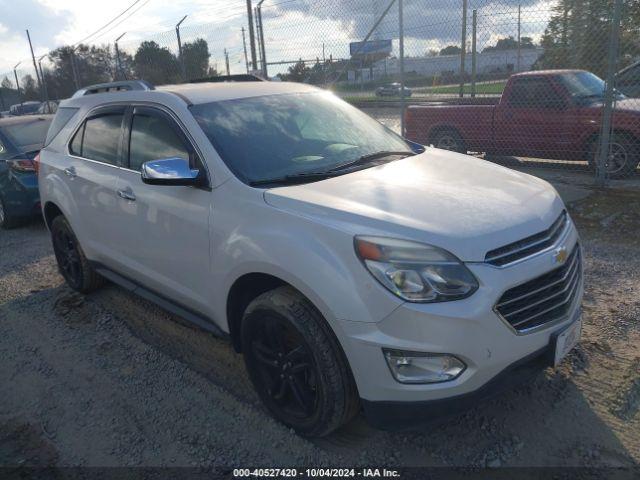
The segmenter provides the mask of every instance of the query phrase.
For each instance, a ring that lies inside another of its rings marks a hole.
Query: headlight
[[[355,238],[356,253],[373,276],[384,286],[402,299],[412,302],[431,303],[457,300],[468,297],[478,289],[478,283],[474,276],[454,255],[440,248],[416,242],[378,237],[359,236]]]

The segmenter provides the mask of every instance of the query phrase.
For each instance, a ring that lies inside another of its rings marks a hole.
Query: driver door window
[[[143,114],[134,114],[132,121],[129,151],[129,167],[131,170],[140,171],[143,163],[154,160],[176,157],[189,161],[190,158],[189,151],[180,137],[170,123],[162,117]]]

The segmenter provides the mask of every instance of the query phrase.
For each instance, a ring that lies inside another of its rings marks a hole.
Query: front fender
[[[251,212],[250,218],[238,225],[238,217],[222,218],[222,208],[217,219],[219,223],[236,222],[230,234],[225,236],[212,254],[212,268],[216,285],[222,287],[214,291],[213,307],[215,319],[226,319],[226,305],[230,289],[239,278],[249,273],[262,273],[274,276],[296,288],[310,300],[334,328],[338,328],[336,322],[343,320],[362,322],[379,322],[404,303],[382,287],[365,268],[355,254],[352,235],[330,226],[284,212],[263,203],[257,207],[242,209]],[[222,327],[228,327],[227,320]]]

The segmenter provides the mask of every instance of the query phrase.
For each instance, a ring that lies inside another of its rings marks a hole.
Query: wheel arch
[[[601,131],[597,131],[590,134],[585,141],[583,148],[584,152],[584,156],[588,162],[590,160],[589,156],[591,152],[594,142],[597,141],[600,136]],[[629,129],[621,128],[614,128],[611,132],[612,135],[618,134],[630,136],[634,142],[638,143],[640,141],[640,137],[635,133]]]
[[[51,225],[54,219],[58,216],[63,216],[67,218],[63,211],[57,204],[52,201],[47,201],[43,207],[43,214],[46,226],[50,231]]]

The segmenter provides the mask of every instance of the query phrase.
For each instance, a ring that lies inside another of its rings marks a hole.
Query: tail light
[[[35,169],[36,174],[38,174],[40,169],[40,151],[34,158],[33,162],[34,166],[34,171]]]
[[[22,172],[36,172],[36,165],[34,161],[27,159],[19,159],[17,160],[7,160],[7,164],[13,171]]]

